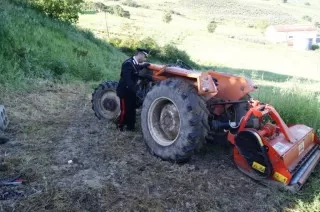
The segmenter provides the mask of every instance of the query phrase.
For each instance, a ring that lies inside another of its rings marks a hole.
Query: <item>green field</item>
[[[272,1],[244,1],[241,4],[237,1],[215,1],[215,3],[210,3],[210,1],[200,1],[200,4],[192,1],[165,1],[163,4],[156,1],[138,1],[143,6],[148,5],[149,9],[142,7],[135,8],[121,5],[126,9],[130,11],[131,17],[130,19],[123,18],[108,14],[105,20],[105,13],[100,13],[80,16],[79,27],[88,28],[96,32],[97,35],[107,40],[116,37],[135,37],[138,39],[149,36],[153,38],[161,45],[171,42],[175,43],[180,49],[186,50],[193,60],[201,64],[208,65],[225,66],[231,68],[256,70],[260,70],[293,76],[297,76],[320,80],[320,52],[306,52],[293,49],[283,45],[274,45],[267,42],[264,37],[264,31],[260,25],[265,22],[269,24],[286,23],[290,24],[299,23],[306,23],[302,19],[302,14],[306,14],[312,17],[314,21],[320,21],[319,13],[320,7],[318,1],[310,2],[312,7],[293,4],[294,3],[282,4]],[[172,10],[180,15],[173,14],[171,22],[167,24],[162,21],[163,13],[168,10]],[[207,25],[212,18],[218,22],[218,26],[214,34],[207,33]],[[118,1],[105,1],[106,5],[120,4]],[[109,34],[106,29],[106,23],[107,23]]]

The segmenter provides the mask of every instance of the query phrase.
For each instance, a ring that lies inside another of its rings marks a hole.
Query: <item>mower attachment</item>
[[[231,131],[228,135],[228,139],[234,146],[234,160],[239,169],[251,177],[268,184],[273,183],[283,185],[288,189],[294,192],[300,189],[320,160],[320,149],[319,140],[313,129],[307,126],[298,124],[297,125],[287,126],[273,107],[267,104],[260,104],[259,101],[251,101],[249,110],[241,121],[237,132],[232,135]],[[249,124],[252,119],[259,120],[259,124],[254,128]]]

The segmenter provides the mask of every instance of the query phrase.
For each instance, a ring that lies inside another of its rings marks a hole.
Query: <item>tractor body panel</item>
[[[203,95],[207,97],[207,98],[214,97],[221,99],[225,101],[232,101],[239,100],[251,92],[256,88],[251,80],[243,77],[239,77],[224,73],[213,71],[201,72],[193,70],[189,70],[182,68],[178,67],[164,66],[152,64],[147,68],[153,71],[153,78],[155,81],[159,80],[163,80],[174,77],[181,77],[186,79],[192,81],[197,88],[199,95]],[[216,80],[219,84],[217,86],[215,83]]]

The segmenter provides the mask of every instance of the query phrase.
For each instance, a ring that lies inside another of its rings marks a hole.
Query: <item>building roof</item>
[[[317,31],[317,28],[311,25],[273,25],[272,27],[278,32],[285,32],[302,31]]]

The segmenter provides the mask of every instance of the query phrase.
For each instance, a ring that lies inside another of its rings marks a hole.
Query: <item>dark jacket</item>
[[[135,95],[137,87],[138,76],[139,72],[143,67],[138,64],[135,64],[133,57],[130,58],[123,62],[121,69],[120,80],[117,89],[117,95],[121,98],[126,96],[127,95]]]

